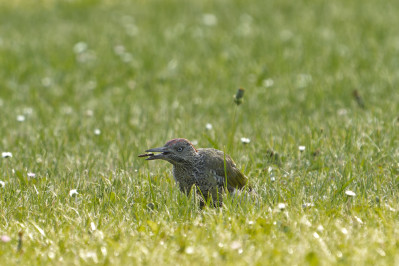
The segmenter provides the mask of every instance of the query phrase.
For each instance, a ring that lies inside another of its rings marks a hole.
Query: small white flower
[[[303,88],[309,85],[312,81],[312,76],[308,74],[301,74],[297,76],[297,85],[299,88]]]
[[[133,57],[132,54],[126,52],[120,55],[123,62],[127,63],[131,61],[132,61]]]
[[[25,120],[25,116],[23,115],[18,115],[17,117],[17,121],[20,122],[24,122]]]
[[[96,226],[93,221],[92,223],[91,221],[90,226],[92,231],[95,231],[96,230]]]
[[[136,25],[132,24],[128,24],[126,25],[125,26],[126,34],[130,36],[135,36],[139,33],[139,29]]]
[[[321,232],[324,231],[324,227],[321,225],[320,225],[317,227],[317,231]]]
[[[240,249],[242,246],[240,242],[241,241],[233,241],[230,246],[232,248],[230,249],[236,250]]]
[[[94,134],[96,135],[100,135],[101,134],[101,130],[97,128],[97,129],[94,130]]]
[[[10,237],[6,235],[2,235],[0,238],[1,242],[2,242],[6,243],[11,241],[11,238]]]
[[[77,54],[79,54],[85,52],[87,50],[88,46],[85,42],[79,42],[75,44],[73,48],[73,51]]]
[[[241,140],[242,143],[245,144],[249,144],[251,140],[248,138],[242,137]]]
[[[124,53],[125,51],[125,47],[122,45],[116,45],[118,46],[114,46],[114,52],[118,55],[120,55]]]
[[[204,25],[208,26],[212,26],[216,25],[218,21],[217,18],[214,14],[203,14],[202,21]]]
[[[348,111],[346,109],[342,108],[337,110],[337,114],[340,116],[344,116],[347,115]]]
[[[94,90],[97,86],[97,82],[95,80],[91,80],[86,84],[86,88],[89,90]]]
[[[9,158],[13,156],[11,152],[2,152],[2,158]]]
[[[302,152],[305,151],[306,147],[301,145],[302,146],[297,147],[300,149],[298,150]]]
[[[30,178],[35,178],[36,176],[36,174],[31,172],[27,173],[27,176]]]
[[[286,204],[284,203],[278,203],[278,207],[280,210],[284,210],[286,208]]]
[[[90,117],[93,116],[94,112],[91,110],[87,110],[86,113],[86,115]]]
[[[351,191],[352,190],[348,190],[344,192],[346,193],[345,194],[348,196],[352,197],[356,196],[355,192]]]
[[[0,180],[0,188],[5,187],[5,182]]]
[[[348,230],[346,228],[342,228],[341,231],[344,235],[347,235],[348,234]]]
[[[269,178],[271,179],[270,180],[271,182],[275,182],[275,177],[273,176]]]
[[[354,215],[355,220],[360,224],[363,224],[363,222],[359,217],[355,216]]]
[[[312,203],[305,203],[301,206],[304,208],[314,207],[314,204]]]
[[[107,255],[107,249],[104,245],[102,248],[101,246],[101,252],[105,258]]]
[[[190,142],[193,144],[194,145],[198,145],[198,140],[194,140]]]
[[[313,235],[314,238],[319,239],[320,237],[318,233],[316,232],[314,232]]]
[[[33,109],[31,107],[27,107],[23,109],[23,113],[26,115],[31,115],[33,113]]]
[[[273,171],[273,167],[271,166],[269,166],[268,169],[268,173],[271,173]]]
[[[64,106],[62,109],[62,113],[68,115],[73,113],[73,108],[69,106]]]
[[[77,192],[77,189],[73,189],[69,191],[69,196],[72,197],[76,196],[80,193]]]
[[[43,77],[41,81],[43,86],[45,87],[49,87],[52,83],[52,81],[50,77]]]
[[[262,81],[263,85],[263,86],[268,88],[273,86],[274,85],[274,81],[271,79],[266,79]]]
[[[212,124],[208,123],[206,125],[206,129],[208,130],[212,130],[213,128]]]
[[[194,252],[194,248],[190,246],[185,249],[186,254],[193,254]]]

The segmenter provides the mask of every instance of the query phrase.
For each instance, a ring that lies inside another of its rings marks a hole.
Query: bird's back
[[[237,168],[235,163],[230,156],[219,150],[211,148],[202,148],[197,150],[198,152],[206,169],[213,173],[223,182],[223,186],[226,186],[225,182],[227,179],[227,187],[234,189],[241,189],[246,185],[248,180],[246,176]],[[225,174],[225,168],[227,174]]]

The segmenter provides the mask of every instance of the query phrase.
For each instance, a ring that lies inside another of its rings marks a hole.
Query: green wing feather
[[[227,183],[228,187],[238,188],[242,188],[248,183],[248,179],[236,166],[236,165],[229,155],[225,155],[222,151],[214,149],[202,149],[200,150],[210,156],[206,156],[207,160],[207,164],[210,165],[217,175],[225,179],[225,163],[226,161]]]

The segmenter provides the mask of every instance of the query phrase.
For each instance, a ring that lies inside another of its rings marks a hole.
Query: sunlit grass
[[[24,1],[2,2],[0,10],[0,216],[0,260],[12,264],[215,264],[239,265],[243,264],[326,265],[332,264],[395,265],[399,260],[398,191],[399,187],[398,52],[398,1],[372,1],[319,2],[299,1],[106,1],[46,1],[33,5]],[[249,179],[256,194],[225,197],[223,208],[199,208],[194,196],[187,197],[179,191],[174,183],[170,165],[164,162],[151,164],[136,157],[145,150],[161,145],[175,136],[193,140],[198,147],[230,148],[229,153]],[[245,88],[244,102],[237,108],[232,97],[240,87]]]

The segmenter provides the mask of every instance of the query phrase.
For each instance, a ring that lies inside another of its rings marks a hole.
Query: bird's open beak
[[[146,150],[146,152],[159,152],[159,154],[153,154],[149,155],[149,156],[146,160],[164,159],[167,154],[169,153],[169,149],[166,147],[157,147],[159,148],[154,148]]]

